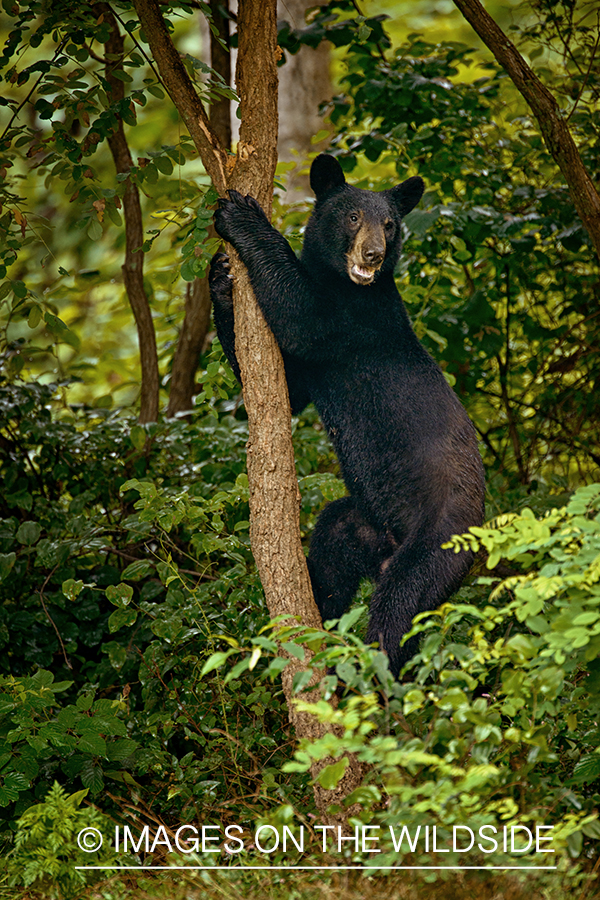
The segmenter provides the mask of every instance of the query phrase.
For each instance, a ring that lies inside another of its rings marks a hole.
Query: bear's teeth
[[[358,264],[354,264],[351,271],[353,275],[357,276],[363,279],[372,279],[374,273],[374,269],[372,269],[360,266]]]

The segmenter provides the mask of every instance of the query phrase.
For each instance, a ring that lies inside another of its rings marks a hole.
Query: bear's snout
[[[347,255],[348,267],[347,271],[351,280],[358,284],[369,284],[373,281],[385,258],[386,250],[386,240],[383,226],[379,223],[363,222],[356,235]]]
[[[385,246],[378,245],[376,246],[362,247],[362,254],[364,262],[369,266],[378,267],[383,261],[385,254]]]

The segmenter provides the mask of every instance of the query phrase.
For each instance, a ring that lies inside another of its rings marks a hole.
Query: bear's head
[[[382,271],[393,271],[401,249],[401,221],[419,201],[424,191],[424,183],[420,177],[412,177],[389,190],[378,192],[360,189],[347,184],[340,164],[335,157],[322,153],[313,161],[310,172],[310,185],[316,197],[315,208],[307,227],[302,260],[310,264],[319,263],[359,285],[372,284]]]

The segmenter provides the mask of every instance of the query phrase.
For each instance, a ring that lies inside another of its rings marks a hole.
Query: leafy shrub
[[[48,792],[43,802],[32,806],[21,816],[17,824],[14,847],[5,863],[10,886],[29,887],[50,900],[68,900],[73,897],[80,896],[85,884],[98,878],[100,873],[86,871],[76,868],[90,865],[89,851],[85,852],[85,831],[95,847],[99,833],[110,834],[110,822],[94,808],[80,805],[89,791],[83,790],[69,796],[56,781]],[[94,853],[93,865],[114,865],[117,861],[114,854],[105,843],[101,852]],[[122,856],[118,863],[124,864]]]
[[[335,630],[323,632],[298,626],[277,627],[271,642],[264,636],[252,639],[252,651],[226,676],[228,681],[262,654],[276,651],[275,638],[288,648],[309,646],[315,651],[311,666],[334,669],[321,682],[323,697],[318,703],[305,703],[301,693],[312,673],[304,673],[296,685],[299,707],[340,728],[313,742],[303,742],[283,771],[307,773],[314,760],[333,760],[317,776],[324,787],[335,787],[346,769],[348,752],[371,766],[364,783],[346,801],[361,803],[357,821],[409,829],[413,835],[418,827],[436,823],[447,837],[455,826],[483,827],[553,825],[553,849],[565,848],[575,857],[596,856],[600,830],[596,814],[600,795],[599,731],[600,623],[600,484],[578,489],[566,506],[536,518],[529,509],[501,517],[493,527],[472,528],[468,534],[454,539],[448,553],[465,545],[486,548],[488,568],[494,569],[501,559],[519,568],[507,578],[481,577],[482,586],[494,585],[486,606],[456,601],[419,616],[413,631],[424,633],[421,651],[409,665],[401,683],[392,680],[384,654],[366,646],[350,630],[362,612],[358,607],[343,616]],[[224,655],[207,660],[205,670],[224,664]],[[338,704],[332,701],[341,682],[346,694]],[[490,864],[502,857],[486,854],[482,863]],[[390,854],[387,865],[398,861],[398,854]]]
[[[0,827],[6,837],[24,811],[41,798],[50,782],[84,788],[96,799],[109,787],[108,811],[135,795],[135,805],[143,811],[146,797],[160,798],[164,814],[186,822],[227,799],[256,791],[257,780],[268,794],[279,770],[274,762],[288,744],[287,722],[281,689],[258,684],[252,672],[243,685],[224,686],[216,676],[197,688],[198,674],[207,655],[223,645],[236,646],[257,635],[269,618],[249,547],[247,481],[244,469],[247,428],[244,412],[232,395],[233,377],[220,366],[217,348],[207,367],[193,417],[141,428],[129,415],[115,411],[64,407],[56,385],[0,383],[0,475],[7,488],[0,499]],[[319,465],[331,465],[331,446],[316,422],[314,409],[294,423],[304,491],[302,521],[305,534],[312,528],[312,507],[340,489],[333,474],[315,474]],[[272,761],[259,768],[247,762],[258,758]]]

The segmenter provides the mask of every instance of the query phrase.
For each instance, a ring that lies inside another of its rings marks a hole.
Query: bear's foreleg
[[[235,323],[232,291],[233,280],[230,274],[229,257],[224,253],[218,253],[212,258],[209,274],[210,293],[213,306],[213,315],[216,329],[221,345],[236,378],[241,384],[241,375],[235,349]],[[310,396],[305,384],[300,367],[283,352],[284,363],[292,415],[298,415],[310,401]]]

